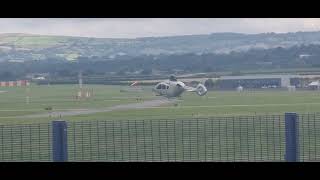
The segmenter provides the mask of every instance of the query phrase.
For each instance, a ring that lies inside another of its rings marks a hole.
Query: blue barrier
[[[57,121],[53,121],[52,124],[52,143],[53,161],[56,162],[64,162],[68,160],[67,140],[67,123],[64,121],[59,120]]]
[[[299,149],[298,151],[299,145],[298,147],[299,144],[298,139],[299,141],[298,130],[298,115],[295,113],[285,113],[285,135],[286,143],[285,160],[288,162],[295,162],[299,161]]]

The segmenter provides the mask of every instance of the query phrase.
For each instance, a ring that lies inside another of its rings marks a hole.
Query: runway
[[[158,100],[153,100],[145,101],[138,103],[134,103],[122,105],[119,105],[111,107],[98,109],[85,109],[81,110],[61,111],[56,111],[48,113],[38,114],[26,115],[22,116],[18,116],[15,118],[32,118],[51,117],[59,117],[70,116],[83,115],[99,113],[104,112],[118,111],[123,110],[140,109],[151,108],[159,106],[176,102],[175,98],[170,100],[166,99],[156,99]]]

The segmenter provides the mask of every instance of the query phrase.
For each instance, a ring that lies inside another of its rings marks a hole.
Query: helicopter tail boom
[[[190,87],[189,86],[185,87],[186,91],[191,92],[195,92],[198,94],[196,95],[203,96],[207,93],[207,88],[202,84],[198,84],[196,88]]]

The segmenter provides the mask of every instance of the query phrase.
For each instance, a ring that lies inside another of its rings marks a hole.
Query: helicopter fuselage
[[[156,85],[152,90],[158,95],[168,97],[168,98],[173,97],[177,97],[181,95],[186,89],[185,88],[185,84],[183,82],[179,81],[172,81],[168,80],[168,81],[161,82]]]

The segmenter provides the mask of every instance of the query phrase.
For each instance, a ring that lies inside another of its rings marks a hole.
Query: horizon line
[[[172,35],[154,36],[142,36],[133,38],[129,38],[111,37],[99,37],[85,36],[77,35],[79,36],[64,35],[46,34],[36,34],[19,32],[5,33],[0,33],[0,38],[1,36],[10,35],[16,35],[35,36],[44,36],[63,37],[69,37],[86,38],[105,39],[135,39],[154,38],[162,38],[173,37],[192,36],[210,35],[217,34],[230,34],[249,35],[270,34],[284,34],[303,33],[315,33],[320,32],[320,30],[316,31],[303,31],[285,32],[272,32],[254,33],[250,33],[232,32],[214,32],[206,34],[190,34]]]

